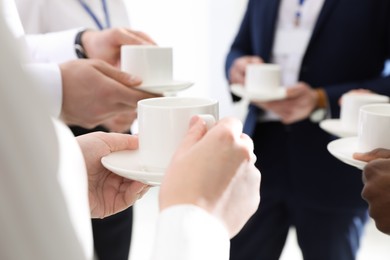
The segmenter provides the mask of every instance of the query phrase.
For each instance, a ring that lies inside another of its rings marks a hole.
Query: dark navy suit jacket
[[[382,76],[385,61],[390,57],[390,0],[325,0],[300,68],[299,80],[307,83],[313,87],[323,87],[327,93],[330,105],[331,117],[339,118],[339,99],[342,94],[352,89],[365,88],[386,95],[390,95],[390,78]],[[328,207],[337,206],[360,206],[365,205],[360,197],[362,184],[360,171],[350,166],[344,165],[331,156],[326,149],[326,144],[335,138],[322,131],[319,127],[308,120],[289,125],[290,137],[297,140],[288,144],[289,151],[284,151],[288,157],[289,171],[293,172],[287,177],[292,179],[291,184],[299,201],[310,204],[314,203]],[[280,0],[249,0],[248,7],[237,35],[232,45],[226,61],[226,74],[235,59],[245,55],[254,55],[262,57],[266,63],[270,61]],[[250,105],[247,119],[245,123],[246,132],[251,134],[256,123],[257,115],[263,111]],[[264,169],[263,175],[278,175],[270,169]],[[274,139],[260,141],[262,142],[273,142],[277,137]],[[280,163],[275,157],[275,163]],[[264,154],[268,151],[259,151]],[[261,153],[259,157],[261,166]]]

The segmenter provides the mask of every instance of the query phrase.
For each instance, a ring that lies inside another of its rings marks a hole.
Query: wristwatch
[[[317,92],[318,100],[317,98],[317,103],[315,108],[310,115],[310,121],[314,123],[318,123],[323,120],[326,116],[327,112],[327,97],[325,91],[321,88],[316,88],[315,91]]]
[[[314,123],[318,123],[325,119],[327,113],[326,109],[322,108],[318,108],[314,110],[313,111],[310,115],[310,121]]]
[[[81,40],[83,33],[87,30],[83,30],[78,32],[75,38],[75,43],[74,45],[76,54],[78,58],[82,59],[86,59],[88,58],[85,51],[84,47]]]

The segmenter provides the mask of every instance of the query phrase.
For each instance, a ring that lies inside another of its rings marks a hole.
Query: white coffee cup
[[[358,152],[368,152],[373,150],[377,148],[383,148],[390,149],[390,104],[370,104],[370,105],[361,106],[359,115],[358,138]]]
[[[274,92],[280,89],[281,85],[281,77],[280,66],[276,64],[249,64],[246,66],[245,83],[245,87],[248,92],[257,93],[267,93]]]
[[[139,143],[140,162],[144,170],[151,172],[164,172],[179,144],[187,132],[189,127],[189,122],[194,115],[200,115],[206,122],[208,126],[214,125],[219,116],[219,110],[218,101],[208,98],[186,97],[163,97],[159,98],[145,99],[138,102]]]
[[[342,127],[344,131],[352,132],[357,133],[358,127],[359,116],[359,112],[361,107],[368,104],[383,103],[389,103],[389,97],[387,96],[370,93],[362,93],[350,92],[342,95],[342,100],[340,114],[341,127]]]
[[[121,70],[128,73],[139,77],[142,81],[142,86],[166,85],[173,82],[173,51],[171,47],[162,47],[151,45],[123,45],[121,48]]]

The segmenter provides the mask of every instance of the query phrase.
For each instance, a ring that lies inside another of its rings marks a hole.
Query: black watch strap
[[[83,33],[87,30],[83,30],[79,32],[78,32],[75,38],[75,51],[78,58],[82,59],[86,59],[88,58],[87,56],[81,40]]]

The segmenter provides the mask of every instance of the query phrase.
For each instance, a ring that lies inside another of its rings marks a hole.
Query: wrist
[[[310,119],[313,123],[317,123],[321,121],[326,117],[328,105],[328,99],[326,93],[323,88],[316,88],[314,89],[315,93],[316,101],[313,109],[310,115]]]
[[[315,109],[319,108],[324,109],[326,109],[328,106],[328,102],[327,95],[324,89],[322,88],[315,88],[314,90],[316,93],[316,102]]]

